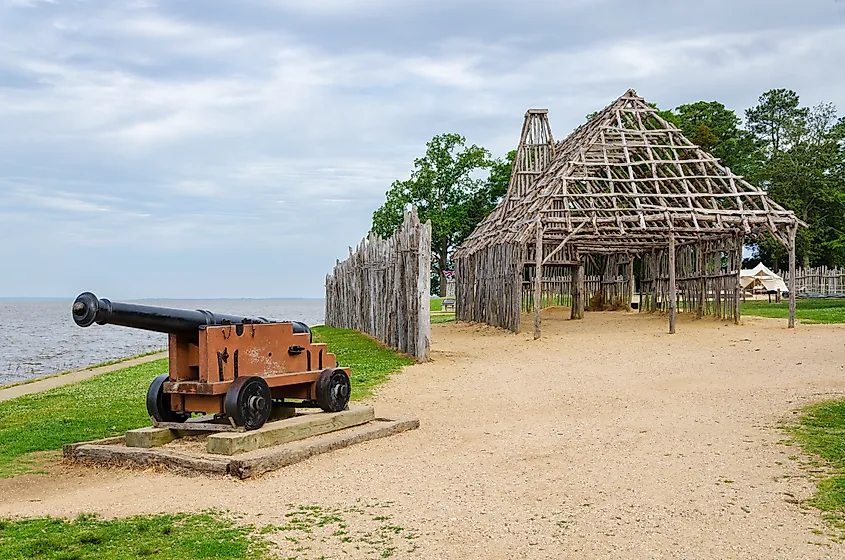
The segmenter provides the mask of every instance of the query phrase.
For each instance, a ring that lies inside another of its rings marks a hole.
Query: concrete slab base
[[[154,426],[126,431],[126,447],[150,448],[162,446],[180,437],[200,435],[209,433],[212,431],[199,428],[215,420],[212,415],[191,418],[185,424],[187,428],[192,425],[196,427],[188,429],[178,429],[170,427],[160,427]],[[296,417],[296,409],[292,407],[273,407],[269,421],[262,429],[279,425],[277,421]],[[234,436],[254,433],[241,430],[234,432],[223,432]],[[239,441],[236,436],[232,441]],[[260,437],[256,441],[261,442]],[[211,427],[217,426],[214,423]],[[230,428],[227,423],[226,428]]]
[[[323,412],[299,415],[288,419],[267,423],[259,429],[241,432],[223,432],[210,435],[207,440],[207,451],[214,454],[231,455],[304,439],[323,434],[366,423],[374,419],[374,412],[372,406],[354,405],[347,410],[335,413],[327,413]]]
[[[77,462],[102,465],[116,465],[145,468],[159,466],[187,475],[205,474],[228,475],[243,479],[257,476],[305,460],[310,457],[363,442],[385,437],[418,428],[420,422],[415,419],[392,420],[381,418],[373,418],[363,423],[326,433],[229,456],[207,453],[197,440],[192,447],[177,440],[163,446],[147,448],[127,446],[123,437],[68,445],[63,448],[65,458]],[[192,436],[196,439],[207,439],[211,436]]]

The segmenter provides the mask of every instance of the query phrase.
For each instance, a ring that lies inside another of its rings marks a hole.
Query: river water
[[[0,300],[0,385],[23,381],[46,375],[75,369],[155,350],[164,350],[167,346],[167,335],[110,325],[93,325],[87,328],[78,327],[71,318],[72,299],[64,300]],[[280,320],[298,320],[310,325],[323,323],[325,302],[321,299],[217,299],[213,300],[140,300],[133,303],[191,309],[207,309],[214,312],[250,316],[258,316]]]

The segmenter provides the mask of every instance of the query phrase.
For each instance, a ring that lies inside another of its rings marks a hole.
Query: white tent
[[[740,274],[741,278],[741,283],[743,290],[756,290],[761,289],[771,292],[776,292],[787,293],[788,289],[782,277],[773,272],[760,262],[757,266],[749,270],[743,269]]]

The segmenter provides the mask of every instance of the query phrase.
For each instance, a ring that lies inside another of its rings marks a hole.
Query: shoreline
[[[0,402],[28,394],[35,393],[84,380],[99,374],[144,362],[168,358],[168,348],[163,349],[150,351],[117,359],[109,360],[82,368],[64,371],[40,376],[30,379],[13,383],[0,385]],[[11,391],[34,384],[44,384],[48,386],[31,390]],[[323,322],[309,325],[309,328],[325,326]],[[66,376],[73,376],[73,379],[65,379]],[[148,360],[144,359],[152,356],[157,356]],[[126,364],[133,360],[134,364]],[[49,384],[45,382],[55,381]],[[112,366],[123,366],[118,368]]]
[[[160,353],[167,353],[167,348],[160,350],[155,350],[125,357],[106,361],[81,368],[43,375],[22,381],[15,382],[7,384],[0,384],[0,392],[17,387],[40,382],[67,375],[79,373],[94,369],[106,367]]]
[[[31,394],[44,392],[52,389],[80,382],[105,373],[145,363],[168,358],[168,352],[164,350],[104,363],[106,365],[96,365],[83,369],[65,372],[9,386],[0,387],[0,402],[6,401]]]

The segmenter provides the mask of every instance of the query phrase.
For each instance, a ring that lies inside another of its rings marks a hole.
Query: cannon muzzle
[[[196,334],[198,329],[204,325],[273,323],[280,322],[260,317],[250,317],[222,314],[216,314],[206,310],[192,310],[152,306],[128,303],[114,302],[107,299],[99,299],[91,292],[84,292],[77,297],[72,307],[72,315],[76,324],[82,327],[87,327],[95,323],[102,325],[110,324],[169,334]],[[297,321],[292,321],[294,332],[311,334],[310,328],[305,324]]]

